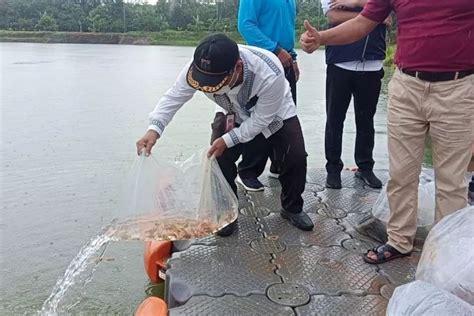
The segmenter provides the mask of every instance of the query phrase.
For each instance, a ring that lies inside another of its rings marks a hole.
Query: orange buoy
[[[167,261],[171,255],[172,241],[150,241],[145,244],[144,261],[145,269],[148,276],[151,281],[156,283],[160,281],[160,270],[165,270]]]
[[[163,300],[157,297],[148,297],[140,304],[136,311],[134,315],[137,316],[165,316],[168,314],[168,310],[167,305]]]

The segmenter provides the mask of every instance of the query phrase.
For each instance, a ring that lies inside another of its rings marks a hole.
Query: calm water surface
[[[39,310],[55,284],[82,246],[114,218],[114,212],[119,206],[119,195],[124,178],[135,156],[135,141],[145,132],[147,115],[192,55],[193,48],[173,47],[0,43],[1,163],[0,167],[1,219],[1,251],[0,255],[1,281],[0,315],[32,314]],[[71,289],[65,299],[64,306],[68,306],[70,312],[131,314],[148,293],[154,290],[149,284],[143,268],[143,243],[137,242],[110,243],[104,251],[104,260],[97,264],[94,278],[83,286]],[[312,55],[300,54],[301,79],[298,88],[298,110],[304,131],[310,167],[324,167],[325,77],[324,51],[319,51]],[[208,144],[214,108],[204,96],[198,93],[177,115],[154,150],[154,154],[173,160],[183,159]],[[376,119],[375,168],[387,169],[385,96],[382,94]],[[345,127],[343,159],[348,167],[354,165],[353,152],[355,133],[353,110],[349,110]]]

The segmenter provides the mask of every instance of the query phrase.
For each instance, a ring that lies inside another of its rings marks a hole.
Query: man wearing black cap
[[[207,154],[215,156],[223,173],[233,190],[237,194],[235,179],[237,175],[237,168],[235,163],[241,155],[243,143],[253,142],[257,146],[261,143],[269,142],[273,150],[273,161],[277,161],[280,167],[280,180],[282,187],[281,200],[282,206],[281,215],[301,230],[312,230],[313,224],[308,215],[302,211],[303,205],[302,194],[304,190],[306,178],[306,154],[302,132],[289,86],[286,80],[282,65],[276,56],[269,51],[249,46],[240,46],[223,34],[213,34],[204,38],[195,51],[193,60],[189,62],[181,72],[172,88],[167,91],[149,117],[150,124],[146,133],[137,143],[138,154],[144,149],[147,156],[174,114],[194,95],[196,90],[204,92],[207,97],[225,110],[226,114],[216,117],[212,126],[211,147]],[[230,235],[235,227],[234,223],[223,229],[218,235],[225,236]]]

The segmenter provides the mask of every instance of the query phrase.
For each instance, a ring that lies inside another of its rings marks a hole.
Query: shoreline
[[[199,43],[200,39],[214,32],[206,31],[182,31],[168,30],[160,32],[139,32],[117,33],[70,32],[26,31],[12,31],[0,30],[0,42],[35,43],[92,44],[132,45],[153,46],[195,46]],[[393,60],[395,48],[394,44],[391,45],[387,44],[387,56],[384,63],[386,67],[394,67]],[[246,43],[237,31],[224,33],[241,45]],[[299,42],[295,41],[295,48],[300,48]],[[324,49],[323,45],[318,49]]]
[[[10,31],[0,30],[0,42],[48,43],[90,44],[139,45],[154,45],[193,46],[197,45],[200,39],[213,32],[174,31],[170,30],[159,32],[141,32],[119,33],[103,33],[81,32],[47,32],[25,31]],[[227,35],[239,43],[244,43],[238,32],[228,32]]]

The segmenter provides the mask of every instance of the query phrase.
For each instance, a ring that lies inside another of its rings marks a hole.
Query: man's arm
[[[330,24],[335,26],[345,22],[356,17],[359,13],[360,12],[356,12],[338,9],[332,9],[330,10],[329,10],[326,16]]]
[[[335,27],[328,30],[319,32],[305,19],[304,25],[307,31],[302,34],[300,38],[300,43],[303,50],[308,53],[312,53],[322,45],[343,45],[350,44],[359,40],[368,35],[379,23],[360,15]]]
[[[345,9],[348,8],[358,8],[362,9],[368,0],[322,0],[321,3],[324,14],[326,15],[330,24],[334,26],[340,24],[353,18],[357,16],[359,12],[356,12]]]
[[[261,4],[261,0],[241,0],[239,5],[238,20],[238,29],[240,33],[246,42],[250,45],[266,49],[270,51],[274,52],[277,47],[277,43],[269,38],[260,30],[259,26],[258,17],[258,8]]]
[[[229,133],[227,133],[222,136],[228,149],[240,143],[245,143],[251,140],[271,124],[275,119],[276,115],[275,107],[284,100],[284,94],[288,83],[282,73],[281,75],[275,75],[274,79],[268,78],[265,83],[265,87],[258,92],[259,97],[257,103],[254,108],[254,111],[249,119],[243,121],[241,125],[237,128],[232,129]],[[279,69],[283,72],[282,68]]]
[[[359,14],[355,17],[331,29],[319,32],[321,40],[320,43],[322,45],[343,45],[352,43],[357,41],[368,35],[379,23],[371,20]]]
[[[189,69],[191,63],[190,61],[183,69],[174,84],[163,96],[155,108],[149,115],[149,126],[145,135],[136,142],[137,152],[138,156],[144,152],[146,156],[150,155],[152,149],[156,142],[161,136],[166,126],[172,119],[175,114],[186,102],[192,98],[196,90],[188,85],[186,79],[187,70]]]
[[[352,43],[362,38],[370,33],[378,24],[383,22],[389,15],[391,11],[391,0],[368,0],[362,12],[356,17],[328,30],[319,32],[307,21],[303,22],[307,31],[302,34],[300,40],[301,45],[304,51],[311,53],[315,51],[321,45],[343,45]],[[335,0],[333,3],[339,2],[344,0]]]
[[[250,45],[266,49],[276,54],[285,68],[292,66],[292,56],[285,50],[279,47],[277,41],[275,41],[264,34],[259,27],[260,22],[258,19],[260,8],[262,4],[262,0],[240,0],[238,18],[238,30],[247,43]]]
[[[182,70],[172,87],[167,91],[159,101],[154,110],[149,115],[149,125],[148,130],[153,130],[161,136],[165,127],[166,127],[180,108],[188,101],[192,98],[196,90],[188,85],[186,78],[187,72],[192,62],[189,62]]]

